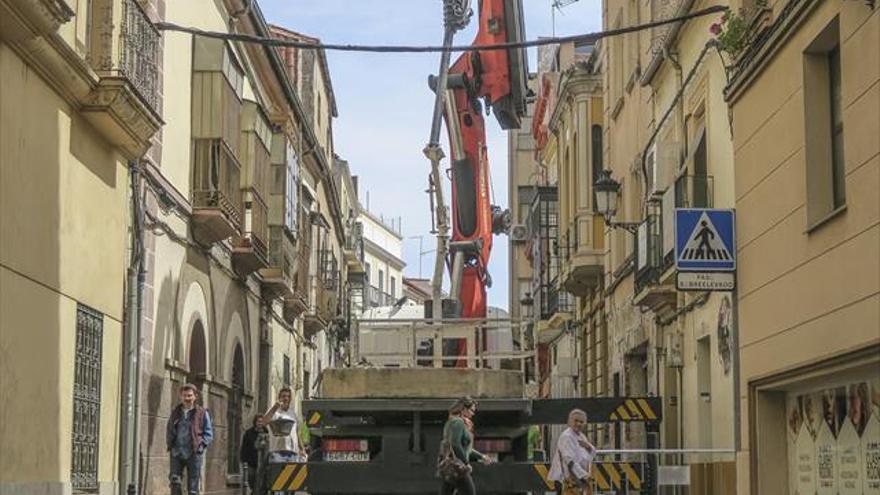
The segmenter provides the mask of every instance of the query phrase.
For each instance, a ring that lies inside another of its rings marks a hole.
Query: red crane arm
[[[484,317],[486,313],[486,289],[491,282],[487,270],[492,246],[494,217],[491,199],[483,104],[490,106],[503,129],[518,128],[525,109],[526,76],[527,66],[524,49],[464,52],[450,67],[448,100],[444,116],[450,141],[452,165],[452,246],[471,245],[466,251],[459,298],[462,303],[462,317]],[[522,41],[524,36],[522,17],[522,0],[481,0],[479,10],[479,27],[473,46]]]

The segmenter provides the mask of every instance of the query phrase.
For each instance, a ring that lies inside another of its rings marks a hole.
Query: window
[[[365,271],[366,281],[368,286],[371,278],[371,267],[370,263],[365,263]]]
[[[283,386],[291,386],[291,365],[289,356],[287,354],[283,354]]]
[[[299,191],[299,166],[298,159],[291,144],[289,142],[287,152],[286,183],[286,198],[285,225],[291,233],[295,235],[297,222],[297,210]]]
[[[76,339],[74,371],[72,439],[71,484],[74,492],[97,492],[98,488],[97,476],[99,453],[99,434],[101,398],[102,346],[103,334],[103,314],[83,305],[78,305],[76,320]]]
[[[378,288],[380,293],[384,293],[384,286],[385,288],[384,279],[384,271],[380,269],[378,272]]]
[[[310,389],[311,385],[310,378],[310,371],[303,371],[303,400],[310,400]]]
[[[807,221],[810,228],[817,226],[844,207],[846,202],[845,184],[844,129],[842,113],[841,70],[841,57],[839,45],[839,23],[836,17],[816,38],[804,52],[804,101],[807,189]]]
[[[710,206],[709,180],[708,177],[708,158],[705,128],[700,133],[696,148],[695,147],[693,162],[693,203],[696,208],[703,208]]]
[[[589,189],[593,189],[592,185],[597,181],[603,169],[603,131],[601,125],[592,125],[591,130],[591,153],[592,175],[592,183]],[[596,207],[595,200],[596,202],[595,191],[593,197],[594,208]]]
[[[624,63],[626,56],[624,49],[624,36],[616,36],[611,38],[611,45],[609,65],[610,69],[610,87],[612,116],[616,116],[615,111],[617,107],[619,99],[623,97],[624,77]],[[619,10],[614,25],[615,30],[622,28],[622,11]]]
[[[833,203],[835,209],[845,204],[845,176],[843,130],[841,76],[840,51],[839,45],[828,53],[829,96],[831,109],[831,137],[832,159]]]
[[[628,78],[632,77],[634,72],[638,68],[639,50],[639,32],[633,32],[626,35],[627,52],[625,72],[625,76]],[[638,0],[629,0],[629,4],[627,10],[627,26],[634,26],[640,24],[640,19],[639,4]],[[626,81],[627,87],[630,88],[629,81]]]
[[[390,295],[393,297],[391,298],[396,297],[396,281],[395,277],[391,277],[390,280]]]

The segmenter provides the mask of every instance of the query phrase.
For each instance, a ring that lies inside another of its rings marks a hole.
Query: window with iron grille
[[[92,493],[98,491],[97,473],[101,394],[102,344],[103,314],[83,305],[78,305],[76,324],[75,372],[74,378],[71,481],[73,491],[79,493]]]

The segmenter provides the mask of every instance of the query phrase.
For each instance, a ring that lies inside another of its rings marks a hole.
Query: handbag
[[[437,476],[446,482],[456,482],[469,473],[469,466],[455,455],[447,434],[447,428],[444,428],[443,437],[440,446],[437,464]]]
[[[557,456],[559,459],[563,472],[562,491],[561,495],[592,495],[593,491],[591,486],[588,480],[581,480],[575,477],[571,471],[571,466],[565,464],[560,451],[557,448]]]

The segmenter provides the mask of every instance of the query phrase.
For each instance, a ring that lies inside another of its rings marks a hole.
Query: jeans
[[[444,481],[440,491],[440,495],[476,495],[475,486],[471,474],[467,474],[453,483],[451,483]]]
[[[203,454],[193,454],[186,460],[171,454],[170,463],[170,477],[171,491],[172,495],[182,495],[183,474],[184,468],[187,472],[188,490],[188,495],[198,495]]]

